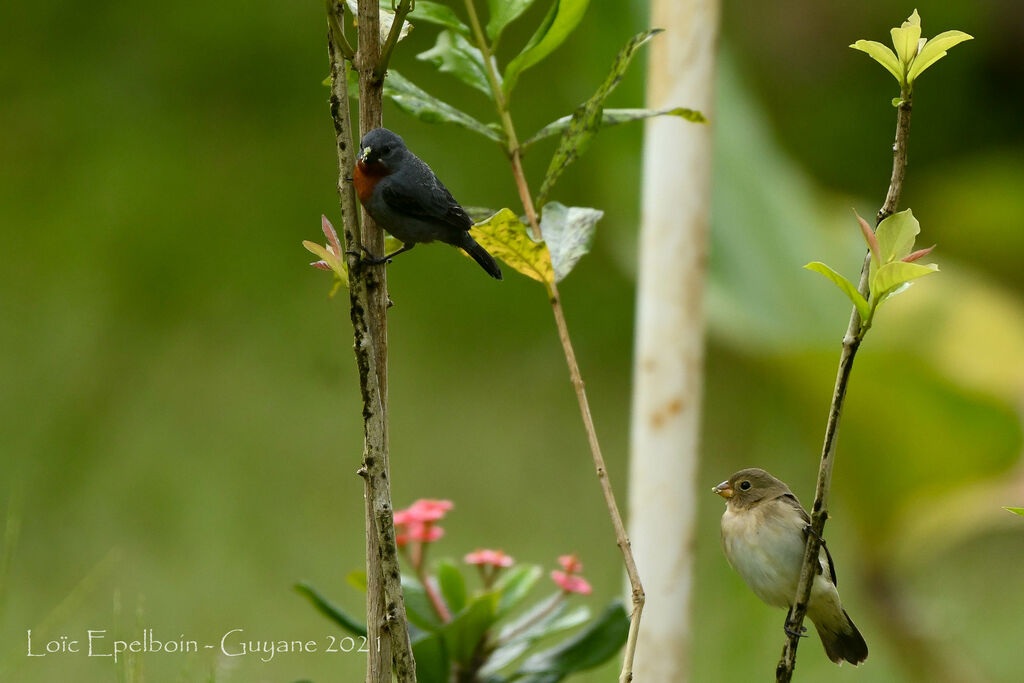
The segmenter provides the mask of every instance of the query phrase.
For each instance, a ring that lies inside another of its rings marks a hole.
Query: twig
[[[629,631],[623,657],[623,664],[619,679],[620,683],[629,683],[633,677],[632,669],[641,615],[645,598],[629,540],[607,471],[593,421],[585,388],[565,318],[557,285],[553,279],[546,284],[549,299],[587,436],[595,468],[615,533],[617,543],[622,553],[627,574],[631,587],[632,608]],[[534,239],[543,239],[536,211],[521,163],[521,150],[505,97],[497,78],[491,54],[472,0],[464,0],[477,44],[487,68],[487,75],[507,138],[507,150],[518,190]]]
[[[785,623],[787,638],[776,672],[777,683],[788,683],[793,675],[799,638],[817,568],[822,536],[828,515],[827,509],[839,424],[853,362],[867,329],[854,306],[842,347],[836,381],[828,417],[811,517],[812,533],[808,534],[797,592]],[[911,107],[911,94],[904,88],[898,108],[896,137],[893,149],[893,170],[886,198],[876,217],[876,225],[895,211],[899,201],[906,169]],[[868,280],[870,253],[864,259],[858,289],[866,299],[869,292]]]
[[[363,477],[366,512],[368,668],[367,683],[391,683],[393,668],[398,681],[415,683],[415,670],[400,580],[390,491],[387,407],[387,341],[386,312],[388,301],[384,267],[364,266],[358,256],[349,255],[347,259],[352,322],[363,407],[364,431],[363,461],[358,473]],[[333,32],[342,26],[343,10],[340,1],[330,4],[328,45],[332,78],[331,111],[335,127],[339,167],[338,188],[344,223],[343,230],[346,251],[358,254],[360,243],[379,250],[383,244],[383,233],[364,214],[361,232],[356,218],[357,206],[351,178],[355,160],[347,85],[348,64],[339,52],[342,42]],[[377,1],[359,0],[359,50],[355,57],[360,83],[360,123],[364,131],[379,125],[382,102],[381,87],[371,82],[379,47]]]
[[[344,16],[346,9],[345,2],[337,0],[326,0],[328,21],[329,23],[329,34],[334,43],[335,48],[340,50],[345,59],[350,61],[354,59],[355,53],[344,32]]]
[[[398,41],[407,15],[414,9],[414,4],[413,0],[401,0],[395,10],[395,14],[393,23],[382,50],[377,64],[373,73],[376,80],[382,82],[386,74],[387,70],[394,48]]]

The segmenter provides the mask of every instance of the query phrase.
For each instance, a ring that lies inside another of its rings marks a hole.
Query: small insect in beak
[[[361,150],[358,160],[365,163],[372,150],[372,149],[369,145]]]

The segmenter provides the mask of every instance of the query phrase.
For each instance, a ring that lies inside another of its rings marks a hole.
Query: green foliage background
[[[362,597],[342,581],[362,555],[359,409],[344,296],[328,301],[324,274],[309,268],[301,239],[319,239],[319,214],[337,218],[333,135],[326,105],[325,23],[321,3],[69,3],[44,0],[0,8],[0,225],[5,253],[0,278],[0,501],[20,525],[0,606],[0,679],[16,681],[202,680],[215,670],[217,681],[356,681],[363,664],[356,654],[280,655],[271,662],[151,655],[115,671],[108,660],[73,656],[26,659],[25,629],[40,638],[104,628],[133,638],[152,627],[157,638],[214,641],[234,627],[253,639],[325,639],[331,628],[290,587],[305,578],[355,612]],[[888,585],[909,601],[911,621],[985,680],[1016,681],[1024,531],[1001,506],[1024,504],[1020,419],[1024,375],[1022,99],[1024,24],[1014,2],[918,3],[926,35],[957,27],[976,37],[934,67],[916,89],[904,207],[912,207],[943,271],[885,306],[857,362],[840,442],[829,537],[848,606],[873,648],[867,671],[832,667],[815,642],[805,643],[798,668],[808,680],[912,681],[918,668],[895,648],[876,596]],[[750,680],[770,672],[781,645],[781,614],[761,605],[723,561],[716,538],[721,501],[703,491],[741,466],[766,466],[809,501],[847,306],[839,293],[799,267],[818,258],[853,276],[864,252],[849,207],[873,215],[888,184],[894,117],[892,77],[846,45],[859,38],[879,39],[912,10],[878,2],[825,6],[801,0],[785,5],[725,2],[720,96],[714,113],[716,168],[707,380],[695,607],[694,681]],[[437,557],[495,545],[526,561],[553,565],[556,554],[578,551],[595,588],[594,611],[622,589],[622,574],[547,306],[536,284],[516,275],[496,284],[450,249],[425,246],[391,266],[391,408],[395,503],[441,496],[455,501]],[[624,496],[642,128],[626,124],[602,132],[583,162],[567,170],[551,199],[605,210],[592,252],[561,286],[610,470]],[[524,72],[511,107],[524,137],[589,98],[624,40],[647,27],[646,3],[594,3],[576,33],[543,67]],[[429,127],[387,106],[384,117],[466,205],[517,206],[515,189],[498,148],[457,127]],[[490,103],[413,56],[433,46],[436,30],[423,25],[400,45],[395,64],[407,77],[458,107],[485,118]],[[500,59],[512,57],[548,9],[540,1],[503,35]],[[643,70],[635,66],[607,104],[642,106]],[[535,147],[525,162],[536,190],[554,141]],[[610,680],[610,667],[579,680]]]

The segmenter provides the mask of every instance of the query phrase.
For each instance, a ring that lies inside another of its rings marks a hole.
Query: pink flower
[[[426,522],[436,521],[442,519],[445,515],[447,511],[451,510],[454,506],[452,502],[448,500],[420,499],[415,502],[409,509],[410,513],[413,514],[415,519],[419,521]]]
[[[558,561],[567,574],[573,574],[581,572],[584,567],[578,557],[574,554],[569,555],[563,555],[558,558]]]
[[[396,527],[396,544],[400,547],[404,547],[411,541],[422,543],[429,543],[440,539],[444,533],[443,528],[433,525],[437,521],[442,519],[447,511],[453,508],[453,502],[446,500],[419,499],[407,508],[394,511],[394,523]]]
[[[444,529],[428,523],[412,522],[412,523],[401,525],[396,531],[396,546],[403,547],[411,541],[423,543],[429,543],[438,540],[444,536]]]
[[[553,581],[566,593],[577,593],[583,595],[589,595],[592,590],[591,585],[582,577],[557,570],[553,570],[550,574]]]
[[[466,555],[464,560],[467,564],[485,566],[502,567],[510,567],[514,561],[512,557],[500,550],[484,549],[479,549]]]
[[[454,507],[453,502],[446,500],[420,499],[404,510],[395,511],[394,516],[395,525],[416,522],[434,522],[443,518],[447,512]]]

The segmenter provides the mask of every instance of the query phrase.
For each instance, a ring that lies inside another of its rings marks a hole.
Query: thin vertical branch
[[[633,661],[645,596],[633,555],[630,542],[608,474],[594,425],[584,384],[567,325],[557,285],[553,280],[546,284],[550,303],[586,433],[595,469],[624,562],[631,589],[632,606],[629,629],[619,681],[625,683],[633,681]],[[474,5],[474,0],[464,0],[476,42],[487,68],[487,76],[507,138],[507,150],[513,174],[529,225],[535,238],[542,239],[542,233],[537,214],[521,163],[521,150],[505,97],[496,74],[490,46],[487,42]]]
[[[390,489],[387,408],[387,291],[384,267],[365,265],[358,256],[361,244],[374,251],[383,247],[383,232],[364,214],[360,231],[352,175],[355,161],[347,82],[349,65],[345,60],[347,41],[334,33],[344,27],[344,4],[336,0],[329,2],[329,51],[332,77],[331,112],[335,127],[339,169],[338,189],[344,224],[343,231],[349,276],[350,310],[363,407],[364,444],[362,465],[358,472],[363,477],[366,512],[368,669],[367,683],[391,683],[393,669],[398,682],[416,682],[415,670],[400,580]],[[380,125],[382,97],[380,82],[373,79],[379,52],[378,3],[359,0],[358,50],[354,59],[359,74],[360,92],[360,124],[363,132]]]
[[[829,412],[819,468],[815,497],[811,512],[812,533],[808,533],[797,592],[785,623],[787,638],[776,672],[777,683],[787,683],[791,680],[795,666],[799,635],[807,609],[814,578],[816,574],[822,535],[828,515],[827,509],[840,419],[854,360],[866,330],[854,306],[842,347],[834,390]],[[876,225],[894,213],[899,201],[906,170],[910,119],[912,106],[910,93],[904,88],[898,108],[896,136],[893,148],[893,170],[885,200],[876,217]],[[858,288],[861,294],[867,299],[870,253],[865,257]]]

